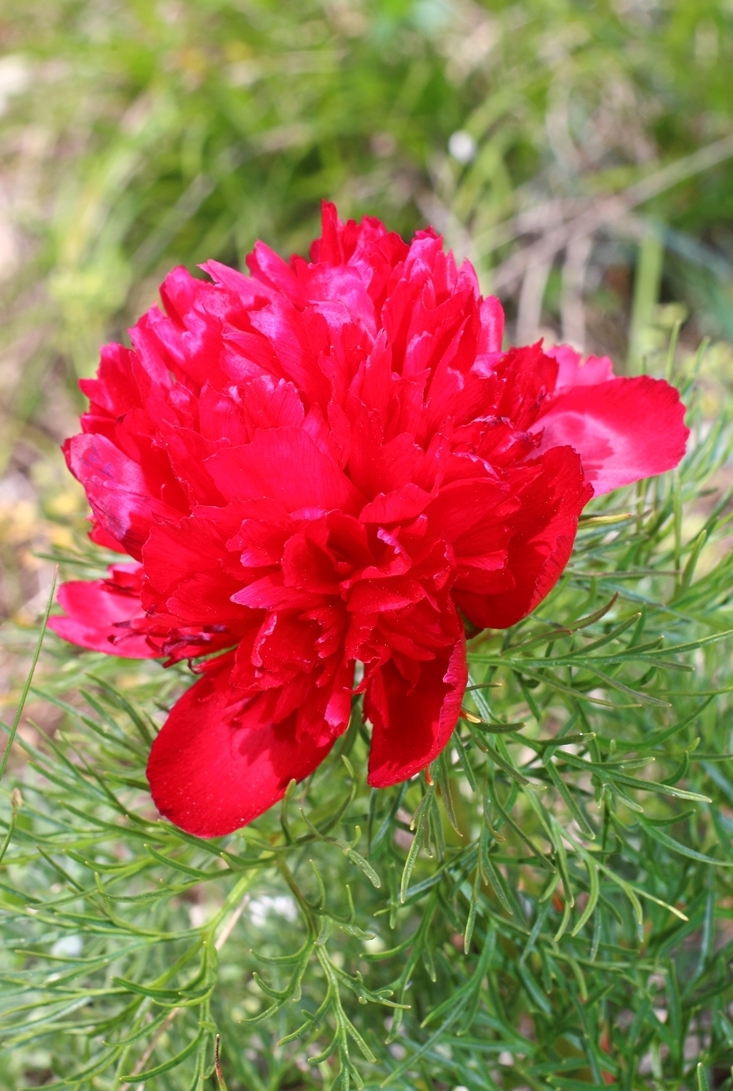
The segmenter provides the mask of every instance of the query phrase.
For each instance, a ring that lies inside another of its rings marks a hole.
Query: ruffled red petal
[[[614,379],[612,360],[608,357],[599,357],[591,355],[584,360],[580,354],[570,346],[561,344],[553,346],[544,351],[559,364],[556,387],[557,392],[579,385],[594,385]]]
[[[58,600],[67,615],[49,617],[48,625],[58,636],[78,646],[91,650],[133,659],[160,657],[161,652],[148,641],[147,637],[131,627],[131,622],[144,616],[138,590],[117,586],[109,580],[71,581],[59,587]]]
[[[580,513],[592,494],[590,486],[584,482],[579,456],[570,447],[556,447],[546,451],[536,463],[541,471],[521,494],[521,505],[515,514],[508,517],[507,522],[512,534],[507,547],[507,568],[513,581],[513,588],[500,593],[484,595],[479,585],[473,592],[465,578],[453,595],[456,603],[470,621],[479,628],[507,628],[523,618],[541,602],[555,585],[570,557]]]
[[[258,430],[252,442],[243,446],[222,449],[207,461],[207,468],[218,487],[227,498],[242,500],[266,498],[279,502],[286,511],[326,511],[336,509],[355,511],[359,506],[359,493],[337,464],[319,448],[305,430],[291,426],[284,426],[277,429]]]
[[[368,782],[372,787],[386,787],[409,778],[422,770],[441,753],[447,744],[456,725],[467,680],[467,668],[465,638],[460,636],[454,647],[441,651],[432,659],[422,662],[407,675],[400,670],[399,660],[394,657],[371,676],[365,695],[365,712],[373,726],[369,763]]]
[[[100,434],[81,434],[67,441],[65,451],[69,467],[83,486],[97,522],[112,539],[121,544],[129,555],[140,561],[142,547],[156,518],[179,519],[181,512],[159,497],[160,483],[151,481],[140,464],[126,455],[105,436]]]

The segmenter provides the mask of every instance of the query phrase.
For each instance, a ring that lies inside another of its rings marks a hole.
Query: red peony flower
[[[371,786],[390,786],[424,769],[446,746],[456,723],[467,678],[464,626],[506,628],[527,615],[548,594],[568,562],[580,513],[590,497],[674,467],[685,451],[684,408],[671,385],[648,378],[613,378],[610,360],[535,345],[502,352],[503,312],[496,298],[481,298],[472,266],[457,266],[432,230],[420,231],[409,245],[374,219],[342,224],[326,203],[321,237],[312,246],[310,263],[296,256],[287,263],[259,242],[247,260],[251,277],[212,261],[204,266],[212,283],[175,269],[161,287],[164,313],[153,307],[131,331],[133,349],[105,346],[97,378],[80,383],[91,402],[80,433],[64,446],[69,467],[85,488],[94,516],[93,541],[129,555],[133,562],[113,565],[104,581],[66,583],[58,595],[66,614],[50,620],[56,633],[83,647],[131,658],[203,659],[194,669],[202,676],[176,703],[152,747],[147,773],[157,809],[176,824],[202,837],[225,834],[251,821],[281,798],[289,782],[311,774],[349,724],[353,693],[364,692],[364,713],[373,726],[368,778]],[[363,677],[354,691],[355,664],[363,664]]]

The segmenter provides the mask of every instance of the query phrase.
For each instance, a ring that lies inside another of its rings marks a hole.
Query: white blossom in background
[[[291,895],[263,895],[252,900],[249,906],[249,914],[252,924],[256,927],[263,927],[270,915],[278,916],[292,923],[297,919],[297,907]]]
[[[457,130],[450,137],[448,143],[448,151],[452,158],[464,165],[470,163],[475,157],[477,150],[477,146],[476,141],[472,135],[464,130]]]
[[[27,59],[20,54],[10,54],[0,59],[0,117],[7,112],[12,97],[21,93],[29,86],[31,78],[31,66]]]

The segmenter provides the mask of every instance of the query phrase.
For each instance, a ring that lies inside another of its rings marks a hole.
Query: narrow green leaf
[[[696,861],[714,865],[721,868],[733,868],[733,862],[720,860],[702,853],[677,841],[657,827],[639,818],[639,824],[651,838],[671,851]]]
[[[571,933],[573,937],[577,936],[588,921],[592,916],[599,899],[600,889],[600,885],[597,867],[590,854],[584,853],[583,858],[589,877],[589,897],[586,906]]]
[[[153,1068],[141,1073],[131,1073],[121,1078],[126,1082],[141,1083],[157,1077],[177,1067],[193,1053],[204,1038],[205,1032],[201,1028],[194,1039],[177,1054],[168,1060]]]
[[[55,568],[53,576],[50,591],[30,666],[13,721],[8,733],[8,740],[0,764],[0,782],[5,772],[22,714],[24,709],[40,654],[43,641],[46,631],[53,601],[58,573],[58,568]],[[3,729],[8,730],[3,724]]]
[[[543,763],[554,785],[580,828],[589,839],[594,840],[596,836],[595,832],[557,770],[551,755],[547,754],[543,759]]]

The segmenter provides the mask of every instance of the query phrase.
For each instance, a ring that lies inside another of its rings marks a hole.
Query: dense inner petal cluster
[[[476,628],[510,626],[531,611],[552,588],[568,560],[581,510],[591,495],[674,466],[684,451],[686,435],[678,396],[666,383],[614,378],[608,360],[581,361],[566,347],[548,355],[539,345],[502,352],[503,316],[498,300],[481,297],[471,264],[457,266],[433,231],[419,232],[409,246],[375,219],[341,224],[332,205],[325,205],[322,237],[313,245],[310,263],[296,256],[288,264],[261,243],[248,258],[251,277],[209,261],[209,282],[174,269],[161,288],[164,311],[152,308],[131,331],[133,348],[105,347],[97,378],[81,384],[91,403],[80,434],[66,443],[68,465],[84,486],[94,514],[94,541],[128,554],[135,562],[113,565],[105,581],[65,584],[59,596],[67,616],[52,619],[57,633],[85,647],[133,657],[205,658],[196,668],[203,676],[176,704],[154,745],[147,774],[160,812],[196,834],[217,835],[243,825],[281,797],[289,781],[312,773],[350,721],[356,663],[363,664],[364,711],[373,729],[368,781],[380,787],[418,773],[441,752],[454,728],[467,678],[464,619]]]

